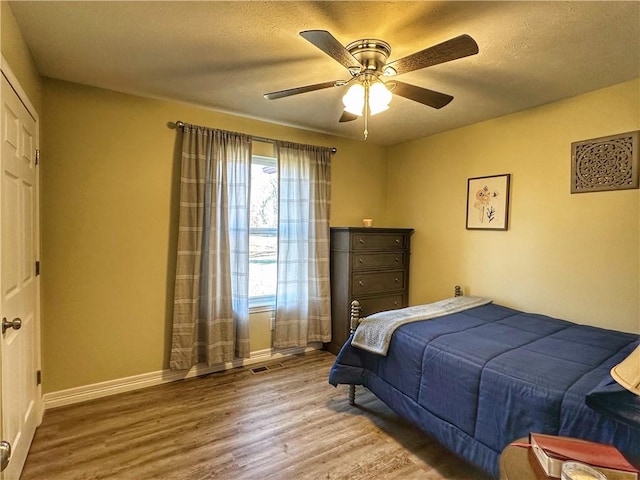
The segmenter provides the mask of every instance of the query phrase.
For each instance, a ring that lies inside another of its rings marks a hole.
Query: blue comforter
[[[534,432],[576,437],[616,445],[634,464],[640,462],[640,397],[611,385],[610,369],[625,358],[640,341],[637,335],[581,325],[540,315],[524,313],[502,306],[491,304],[436,319],[416,322],[402,326],[394,333],[387,356],[379,356],[351,346],[349,340],[342,348],[329,375],[329,383],[364,385],[395,411],[433,436],[448,448],[497,478],[499,454],[510,442]]]

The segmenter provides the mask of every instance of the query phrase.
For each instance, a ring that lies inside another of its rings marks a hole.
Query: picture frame
[[[510,174],[501,174],[497,175],[471,178],[468,179],[467,191],[466,230],[508,230],[510,186]]]
[[[632,189],[638,189],[640,185],[640,153],[640,131],[633,131],[619,134],[579,141],[571,143],[571,194]]]

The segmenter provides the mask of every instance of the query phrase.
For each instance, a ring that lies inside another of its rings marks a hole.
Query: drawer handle
[[[395,243],[398,244],[402,243],[401,242],[401,240],[397,238],[396,240],[395,238]]]
[[[364,286],[364,282],[360,280],[361,281],[358,281],[359,286],[363,287]]]
[[[396,278],[394,279],[396,283],[399,283],[400,282],[399,278]]]
[[[366,243],[364,239],[360,238],[359,241],[360,244],[364,244]]]
[[[395,257],[395,262],[400,262],[400,261],[399,257]]]
[[[399,304],[400,303],[396,300],[395,302],[394,300],[394,306],[398,306]]]
[[[359,258],[359,260],[358,260],[360,264],[364,264],[364,262],[363,258]]]

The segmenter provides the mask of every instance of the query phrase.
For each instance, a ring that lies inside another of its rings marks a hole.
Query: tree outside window
[[[253,156],[251,171],[251,202],[249,252],[249,294],[251,307],[273,306],[275,301],[277,274],[277,231],[278,209],[278,185],[277,162],[275,158],[258,156]]]

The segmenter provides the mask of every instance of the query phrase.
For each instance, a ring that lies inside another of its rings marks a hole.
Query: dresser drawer
[[[402,234],[381,234],[359,233],[354,233],[352,239],[352,250],[365,250],[388,249],[402,249],[406,248],[405,242],[406,236]]]
[[[361,318],[383,311],[396,309],[406,307],[406,302],[404,294],[394,294],[396,295],[385,296],[381,296],[373,298],[358,299],[361,308],[360,313]]]
[[[392,271],[376,273],[354,273],[353,280],[352,290],[355,297],[360,294],[372,294],[405,289],[405,270]]]
[[[405,252],[398,252],[396,253],[353,253],[352,260],[353,264],[352,266],[353,270],[377,269],[382,268],[388,269],[391,268],[396,269],[405,267]]]

